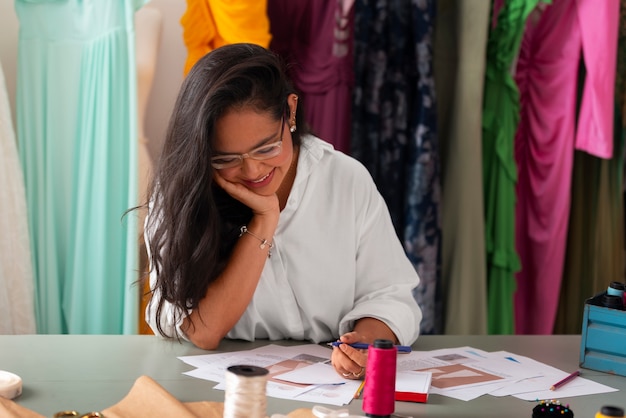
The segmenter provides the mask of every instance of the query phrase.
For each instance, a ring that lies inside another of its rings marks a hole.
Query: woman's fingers
[[[232,197],[252,209],[255,214],[262,214],[271,213],[279,211],[278,197],[276,195],[264,196],[256,193],[241,184],[227,181],[217,172],[214,175],[215,182]]]
[[[367,363],[367,353],[351,347],[347,344],[342,344],[337,347],[333,348],[333,352],[331,358],[332,363],[336,371],[345,378],[350,379],[361,379],[365,374],[365,367]]]

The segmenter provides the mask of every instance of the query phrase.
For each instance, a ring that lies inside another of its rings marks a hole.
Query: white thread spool
[[[266,390],[268,370],[262,367],[246,365],[236,365],[228,368],[226,373],[225,386],[224,418],[266,418]]]

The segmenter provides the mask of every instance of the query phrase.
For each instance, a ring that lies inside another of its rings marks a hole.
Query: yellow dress
[[[184,69],[185,76],[196,62],[208,52],[223,45],[242,42],[253,43],[268,48],[271,39],[269,19],[267,15],[267,0],[187,0],[187,8],[180,21],[183,28],[183,38],[188,54]]]

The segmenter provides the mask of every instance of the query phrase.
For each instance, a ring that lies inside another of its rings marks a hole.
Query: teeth
[[[269,175],[269,173],[262,178],[258,180],[252,181],[255,183],[259,183],[265,180]]]

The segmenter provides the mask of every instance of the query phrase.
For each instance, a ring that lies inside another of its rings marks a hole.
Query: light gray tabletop
[[[182,402],[201,401],[223,401],[224,392],[212,389],[216,383],[186,376],[181,373],[194,368],[180,361],[177,356],[213,353],[198,349],[190,344],[164,340],[159,337],[142,335],[98,335],[32,335],[22,336],[0,335],[0,369],[15,373],[23,379],[23,395],[15,400],[23,406],[48,417],[60,410],[72,409],[81,411],[100,410],[115,404],[126,395],[137,378],[143,375],[150,376]],[[579,366],[580,336],[421,336],[413,347],[416,351],[468,346],[490,351],[503,350],[528,357],[566,371],[576,370]],[[431,394],[427,404],[396,402],[396,413],[416,417],[530,417],[534,402],[523,401],[510,396],[504,397],[483,396],[468,402]],[[577,418],[592,418],[602,405],[626,406],[626,377],[618,376],[581,368],[583,377],[617,388],[618,392],[561,399],[563,403],[569,403]],[[315,404],[267,398],[267,414],[290,412],[299,408],[311,408]],[[265,341],[250,342],[224,341],[216,352],[246,350],[269,343]],[[348,405],[353,414],[362,414],[360,399]],[[304,342],[277,342],[281,344],[301,344]]]

